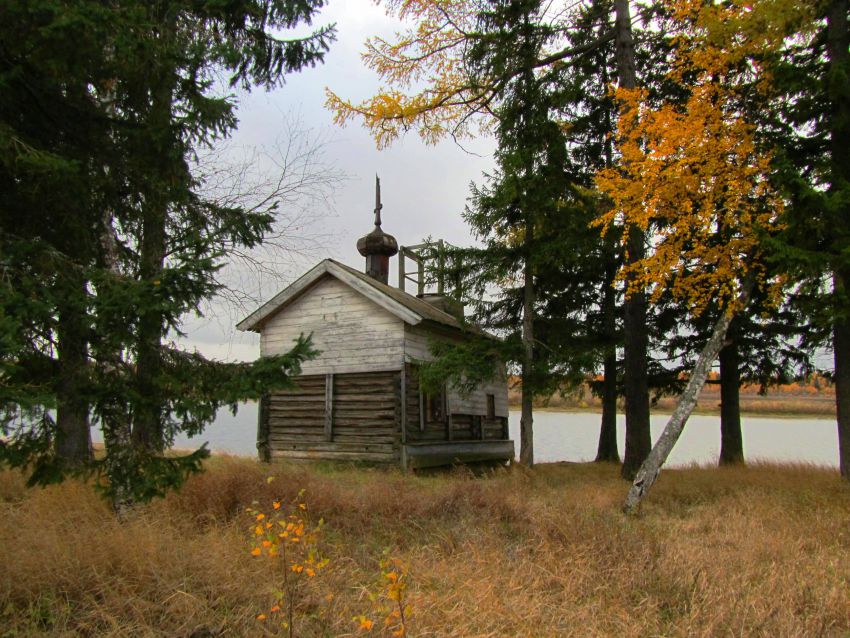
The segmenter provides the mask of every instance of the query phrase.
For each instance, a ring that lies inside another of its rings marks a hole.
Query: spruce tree
[[[424,367],[422,379],[440,382],[448,378],[465,387],[489,368],[481,360],[496,353],[519,369],[522,386],[521,462],[532,465],[532,399],[579,386],[596,367],[604,336],[594,318],[600,315],[600,297],[604,292],[605,259],[611,259],[596,228],[590,228],[601,202],[591,188],[595,168],[585,144],[599,144],[604,135],[596,111],[579,120],[575,113],[586,111],[581,84],[587,78],[567,75],[562,68],[534,69],[542,47],[561,32],[547,25],[538,2],[505,2],[490,5],[479,17],[480,40],[467,50],[467,67],[480,78],[493,77],[506,78],[493,111],[497,124],[496,170],[486,177],[486,185],[474,186],[465,217],[484,248],[453,251],[442,262],[459,266],[450,277],[458,277],[467,300],[474,306],[473,321],[505,338],[499,345],[486,340],[463,346],[437,346],[438,360]],[[607,89],[596,84],[603,100]]]
[[[771,118],[763,126],[775,145],[776,178],[783,186],[790,200],[782,242],[777,247],[777,262],[799,284],[794,293],[795,306],[811,320],[810,339],[813,345],[830,347],[833,353],[839,447],[839,463],[842,476],[850,481],[850,293],[850,114],[850,3],[846,0],[825,0],[811,5],[814,14],[809,22],[800,22],[797,34],[780,53],[767,60],[775,77],[777,90],[767,110]]]
[[[43,0],[35,12],[4,7],[3,42],[13,42],[12,33],[23,35],[3,62],[1,80],[19,92],[3,94],[0,130],[4,143],[2,221],[7,288],[3,300],[3,339],[16,349],[2,360],[7,390],[3,405],[17,418],[2,451],[5,461],[35,469],[30,479],[41,483],[62,478],[64,466],[63,437],[49,416],[54,407],[58,418],[70,407],[75,417],[93,415],[102,423],[108,450],[93,469],[107,469],[106,489],[118,500],[144,500],[180,483],[187,472],[197,471],[205,449],[180,458],[162,454],[177,432],[197,433],[214,418],[217,408],[262,395],[267,390],[285,383],[311,349],[303,339],[290,354],[249,364],[221,364],[163,343],[168,331],[180,329],[180,316],[194,311],[220,287],[215,275],[232,247],[256,245],[270,226],[274,209],[248,211],[205,200],[191,168],[196,151],[228,135],[235,128],[235,100],[215,83],[220,72],[229,73],[231,86],[277,88],[287,74],[321,62],[334,33],[327,26],[303,38],[286,38],[275,33],[311,21],[322,2],[315,0],[220,2],[84,2],[73,5]],[[73,199],[68,186],[56,190],[55,201],[68,203],[57,211],[48,197],[54,183],[65,184],[69,174],[81,196]],[[16,305],[40,286],[51,293],[29,304],[37,313]],[[57,37],[78,53],[66,64],[64,51],[55,48]],[[31,224],[26,226],[17,194],[26,194]],[[33,389],[25,381],[46,376],[54,382]],[[20,156],[41,164],[28,171]],[[18,93],[30,99],[15,102]]]
[[[562,69],[562,103],[558,112],[568,126],[567,142],[571,161],[580,174],[579,182],[585,189],[593,189],[593,177],[598,170],[613,166],[615,160],[612,135],[616,114],[616,106],[610,94],[610,86],[617,73],[615,62],[613,39],[605,39],[611,31],[611,0],[595,0],[574,12],[566,37],[572,48],[591,47],[586,55],[580,56]],[[622,258],[617,246],[616,232],[610,231],[603,239],[596,234],[588,238],[596,247],[598,258],[593,265],[597,270],[591,278],[598,285],[597,301],[586,309],[584,320],[598,362],[592,372],[602,372],[601,382],[591,381],[591,390],[601,398],[602,410],[596,462],[620,462],[616,429],[617,399],[620,391],[617,349],[622,346],[622,296],[614,281]],[[599,207],[607,206],[599,196]]]

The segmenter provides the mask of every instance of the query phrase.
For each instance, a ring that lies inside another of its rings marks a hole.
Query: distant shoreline
[[[793,383],[771,387],[767,394],[760,394],[758,385],[745,385],[741,387],[739,397],[741,416],[762,417],[836,419],[836,412],[834,384],[818,376],[808,383]],[[545,400],[535,399],[535,410],[601,413],[601,401],[586,385],[562,395],[556,392]],[[720,387],[715,381],[703,387],[694,414],[720,416]],[[651,409],[654,414],[671,414],[675,409],[678,397],[666,396],[659,399]],[[519,409],[521,388],[518,379],[513,377],[509,387],[509,406],[513,409]],[[622,400],[618,404],[618,414],[623,411]]]
[[[836,415],[822,412],[792,411],[767,411],[741,410],[741,417],[771,418],[836,420]],[[592,405],[587,407],[577,406],[534,406],[534,412],[563,413],[588,413],[601,415],[601,407]],[[720,416],[719,409],[698,408],[692,413],[707,416]],[[671,415],[673,411],[671,407],[663,406],[650,410],[653,415]],[[521,407],[519,403],[509,402],[510,411],[519,411]],[[622,406],[618,406],[618,414],[623,414]]]

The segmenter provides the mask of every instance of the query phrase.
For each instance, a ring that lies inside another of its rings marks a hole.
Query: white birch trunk
[[[696,405],[700,392],[704,386],[712,366],[724,345],[726,335],[734,313],[723,313],[715,325],[711,337],[703,349],[691,374],[690,379],[661,435],[637,473],[625,501],[623,511],[629,515],[636,511],[641,501],[651,488],[657,478],[661,468],[678,440],[691,413]],[[748,302],[753,283],[752,277],[747,277],[738,300],[738,308],[744,308]]]

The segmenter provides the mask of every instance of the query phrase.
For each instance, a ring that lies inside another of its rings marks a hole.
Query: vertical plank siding
[[[424,396],[420,399],[420,389],[417,366],[406,364],[405,380],[406,384],[405,394],[406,400],[406,438],[409,443],[428,441],[445,441],[447,432],[445,421],[432,421],[428,419],[428,412],[424,404]]]
[[[325,374],[325,394],[324,417],[324,426],[325,440],[329,442],[333,440],[333,405],[334,383],[334,374]]]
[[[260,398],[258,413],[257,442],[258,457],[261,461],[266,462],[270,460],[269,437],[269,408],[270,398],[267,393]]]

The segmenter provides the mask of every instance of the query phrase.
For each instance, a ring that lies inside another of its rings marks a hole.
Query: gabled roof
[[[325,276],[332,276],[407,323],[411,325],[416,325],[424,321],[432,322],[458,329],[470,329],[453,316],[438,309],[426,302],[401,290],[382,283],[350,267],[330,259],[325,259],[236,325],[240,331],[259,331],[264,321],[293,302]]]

